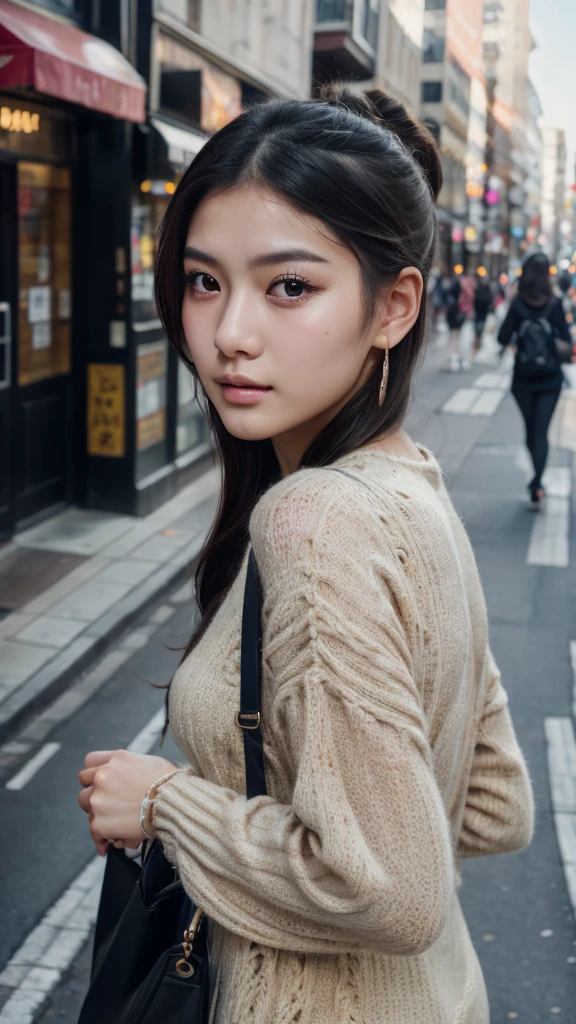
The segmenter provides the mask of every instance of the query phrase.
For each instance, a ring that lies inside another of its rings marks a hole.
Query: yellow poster
[[[88,455],[114,457],[124,457],[125,451],[124,366],[115,364],[88,364],[88,390],[87,413]]]

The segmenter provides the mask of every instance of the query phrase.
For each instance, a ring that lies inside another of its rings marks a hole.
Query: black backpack
[[[515,377],[524,380],[538,380],[555,376],[560,368],[561,362],[556,343],[556,332],[548,318],[552,304],[537,310],[518,299],[519,310],[523,318],[515,335],[516,354]]]

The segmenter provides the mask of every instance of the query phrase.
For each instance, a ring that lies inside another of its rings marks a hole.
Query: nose
[[[258,329],[256,301],[247,288],[241,288],[232,292],[223,310],[222,316],[216,330],[214,341],[216,348],[228,359],[234,358],[238,354],[242,354],[255,359],[262,351],[261,335]]]

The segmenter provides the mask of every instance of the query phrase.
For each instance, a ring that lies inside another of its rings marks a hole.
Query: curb
[[[203,530],[187,550],[174,557],[166,566],[162,566],[97,620],[88,626],[87,630],[44,666],[3,703],[0,709],[0,743],[5,742],[14,731],[33,715],[42,711],[66,690],[70,683],[74,680],[94,662],[98,656],[144,612],[166,593],[192,576],[193,567],[204,542]]]

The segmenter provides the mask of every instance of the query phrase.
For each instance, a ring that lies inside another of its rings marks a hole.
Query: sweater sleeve
[[[501,683],[500,674],[489,651],[489,675],[487,693],[475,751],[458,851],[460,856],[468,857],[509,852],[521,849],[528,845],[533,834],[534,814],[532,791],[525,763],[516,739],[507,704],[507,695]]]
[[[514,333],[518,329],[519,323],[519,318],[515,303],[513,300],[498,333],[498,343],[504,348],[509,344]]]
[[[551,317],[551,321],[556,328],[561,339],[567,342],[571,342],[571,336],[564,309],[561,299],[558,299],[552,310]]]
[[[264,687],[274,693],[263,727],[266,750],[290,779],[291,801],[282,803],[269,796],[252,799],[184,772],[162,785],[155,803],[154,824],[189,893],[210,916],[231,931],[274,948],[324,953],[360,948],[395,954],[414,954],[431,946],[442,930],[453,886],[451,841],[443,804],[435,780],[401,612],[407,605],[396,558],[382,553],[384,525],[361,504],[356,510],[353,489],[334,475],[308,470],[318,482],[314,489],[285,481],[262,498],[252,518],[251,534],[264,591]]]

